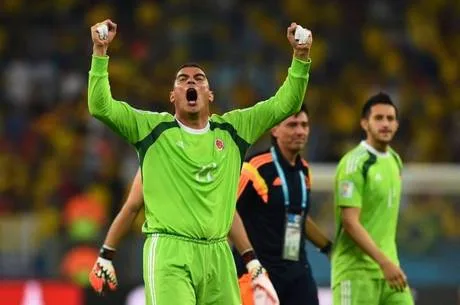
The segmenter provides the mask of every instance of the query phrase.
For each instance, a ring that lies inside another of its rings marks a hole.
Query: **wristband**
[[[111,261],[115,255],[116,250],[115,249],[105,245],[103,245],[100,250],[99,255],[99,256],[103,258]]]
[[[241,254],[241,256],[242,258],[245,265],[246,265],[251,261],[255,259],[257,259],[255,252],[253,249],[249,249],[245,251]]]

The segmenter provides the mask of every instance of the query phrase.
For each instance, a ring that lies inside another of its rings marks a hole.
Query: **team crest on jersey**
[[[224,149],[224,142],[220,139],[216,139],[215,144],[217,149],[220,151]]]

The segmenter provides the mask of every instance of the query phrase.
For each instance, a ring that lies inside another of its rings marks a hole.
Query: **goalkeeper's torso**
[[[225,237],[230,229],[235,209],[237,183],[239,178],[242,158],[247,148],[242,146],[237,134],[230,123],[211,119],[209,127],[199,131],[188,129],[181,125],[171,116],[167,116],[164,120],[157,125],[149,136],[137,145],[142,169],[146,219],[143,229],[145,233],[163,232],[201,239],[211,239]]]

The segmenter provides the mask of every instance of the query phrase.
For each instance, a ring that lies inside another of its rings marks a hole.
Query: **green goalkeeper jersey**
[[[385,153],[380,153],[363,141],[355,148],[349,152],[341,159],[336,172],[334,197],[335,205],[336,239],[332,259],[332,287],[344,280],[361,278],[384,278],[378,264],[361,250],[344,231],[342,227],[340,211],[340,207],[357,207],[361,209],[360,222],[380,249],[395,263],[399,265],[396,244],[396,233],[401,191],[401,175],[402,163],[400,158],[396,152],[390,149]]]
[[[310,63],[293,59],[287,78],[274,96],[249,108],[229,112],[222,115],[215,114],[210,117],[208,126],[201,130],[195,130],[182,125],[172,114],[136,110],[127,104],[113,99],[111,95],[107,71],[108,57],[93,56],[91,68],[89,75],[88,104],[91,114],[106,124],[135,147],[138,153],[142,174],[146,221],[143,227],[144,233],[162,232],[200,239],[212,239],[226,237],[229,232],[235,210],[237,187],[242,162],[249,145],[253,143],[267,130],[288,116],[300,110],[307,86]]]

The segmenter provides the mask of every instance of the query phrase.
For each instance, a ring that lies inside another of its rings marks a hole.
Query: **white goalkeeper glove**
[[[251,276],[252,284],[254,292],[254,305],[279,305],[279,300],[276,292],[268,276],[266,271],[261,264],[258,259],[253,259],[245,265],[248,271]]]
[[[118,285],[115,270],[113,266],[112,261],[115,253],[115,249],[110,248],[104,245],[100,250],[100,254],[95,263],[92,270],[89,275],[89,280],[92,287],[97,294],[103,295],[107,292],[116,290]]]

